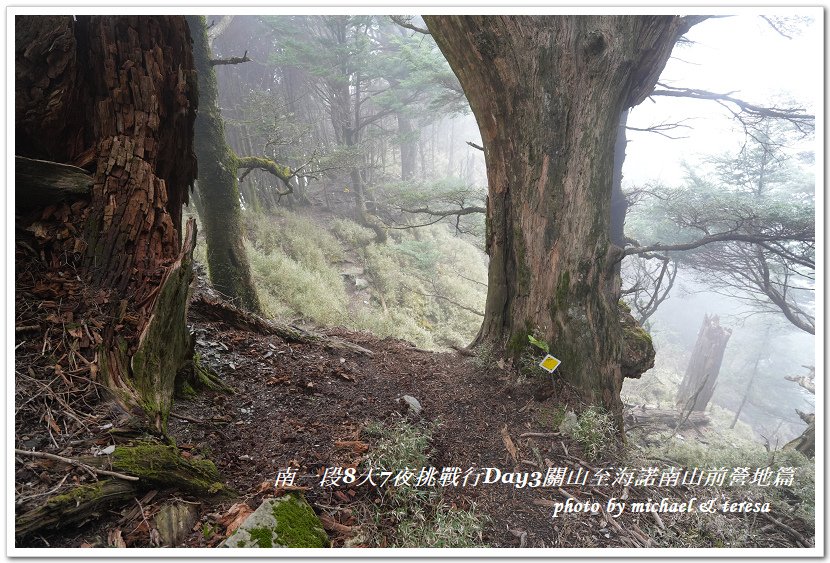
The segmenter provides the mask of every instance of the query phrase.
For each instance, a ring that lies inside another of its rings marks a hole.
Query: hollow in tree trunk
[[[557,372],[587,404],[602,405],[620,419],[621,359],[624,339],[620,321],[617,264],[619,249],[609,241],[614,148],[622,111],[641,102],[650,93],[677,39],[692,23],[689,19],[667,16],[424,16],[429,29],[459,79],[478,122],[484,146],[489,186],[486,247],[490,256],[488,293],[483,324],[474,344],[486,343],[514,358],[526,351],[529,333],[549,343],[551,353],[563,361]]]
[[[704,411],[714,392],[723,358],[725,349],[731,335],[731,329],[720,327],[718,315],[710,316],[706,314],[704,318],[692,355],[677,395],[677,406],[684,411]]]

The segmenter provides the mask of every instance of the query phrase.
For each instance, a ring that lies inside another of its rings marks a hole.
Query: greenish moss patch
[[[219,473],[212,461],[201,459],[184,459],[176,447],[147,442],[126,446],[118,446],[112,455],[112,467],[116,470],[136,476],[155,485],[165,487],[173,487],[199,494],[217,494],[225,488],[220,479]]]
[[[276,530],[281,544],[287,547],[326,547],[328,543],[328,538],[324,531],[319,527],[319,521],[310,506],[293,495],[289,495],[288,500],[273,505],[273,513],[277,523]]]
[[[321,548],[329,546],[329,540],[312,508],[301,496],[287,495],[279,498],[265,500],[234,533],[222,543],[220,547],[246,547],[269,548],[277,547],[296,548]]]

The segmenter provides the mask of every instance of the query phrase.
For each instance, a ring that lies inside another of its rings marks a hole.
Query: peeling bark
[[[704,411],[714,392],[723,358],[725,349],[731,335],[731,329],[720,327],[718,316],[705,315],[690,361],[677,395],[677,404],[682,410]]]
[[[49,242],[47,262],[57,269],[70,265],[88,285],[101,293],[101,304],[111,321],[104,329],[98,355],[99,377],[128,412],[141,413],[150,429],[161,433],[172,396],[173,384],[179,366],[189,360],[183,341],[189,338],[185,322],[192,242],[181,249],[181,212],[197,170],[192,144],[196,100],[195,75],[186,23],[182,17],[154,16],[19,16],[16,20],[16,113],[20,156],[74,165],[92,171],[90,196],[62,209],[62,220],[68,227],[66,235]],[[165,326],[174,337],[163,346],[151,346],[156,322]],[[150,372],[141,369],[141,363],[153,366]]]

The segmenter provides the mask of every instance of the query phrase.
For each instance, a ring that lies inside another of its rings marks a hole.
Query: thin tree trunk
[[[243,307],[255,312],[260,311],[260,305],[250,272],[250,267],[243,243],[242,216],[237,176],[237,158],[226,142],[223,123],[218,106],[218,93],[215,72],[210,63],[211,55],[208,47],[204,16],[186,16],[193,39],[193,51],[199,78],[200,107],[196,123],[195,146],[199,162],[199,186],[204,206],[203,220],[207,245],[207,257],[210,279],[216,289],[223,294],[238,301]]]
[[[411,121],[401,113],[397,114],[398,134],[400,149],[401,179],[405,181],[414,178],[416,174],[417,143],[415,139],[416,134],[412,127]]]
[[[758,366],[763,354],[766,350],[769,338],[770,327],[768,325],[762,343],[754,362],[751,376],[743,396],[740,404],[730,425],[730,428],[734,428],[751,393],[758,371]]]

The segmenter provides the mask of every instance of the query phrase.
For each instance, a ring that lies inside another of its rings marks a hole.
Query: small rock
[[[577,418],[576,414],[572,411],[568,410],[565,414],[563,419],[560,424],[558,429],[560,433],[570,435],[577,426]]]
[[[364,278],[355,278],[355,288],[358,290],[364,289],[369,287],[369,285],[368,281]]]
[[[404,395],[400,398],[405,401],[408,405],[415,415],[419,415],[422,411],[422,407],[418,400],[414,397],[409,395]]]

